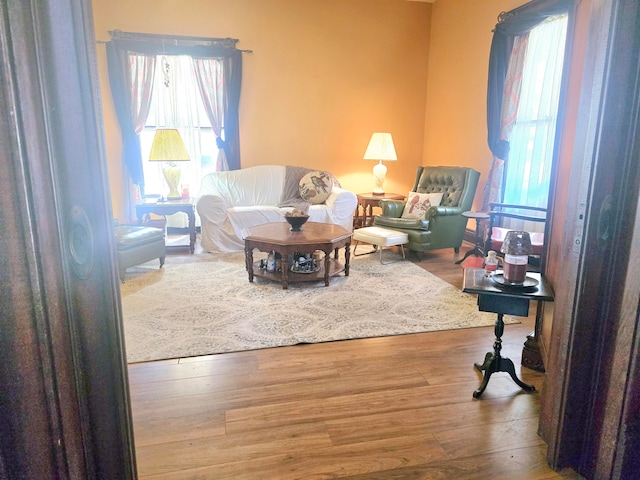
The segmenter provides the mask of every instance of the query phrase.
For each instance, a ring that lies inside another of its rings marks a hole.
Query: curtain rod
[[[155,43],[170,44],[177,46],[194,46],[198,45],[209,46],[221,46],[227,48],[235,48],[239,39],[224,37],[203,37],[191,36],[171,35],[140,33],[128,32],[124,32],[120,30],[107,31],[113,39],[122,39],[137,40]],[[239,50],[244,53],[253,53],[253,50]],[[108,43],[105,41],[97,41],[97,43]]]

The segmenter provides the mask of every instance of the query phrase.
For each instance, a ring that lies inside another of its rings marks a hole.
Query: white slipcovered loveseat
[[[357,203],[357,198],[354,193],[341,188],[335,178],[328,187],[329,195],[323,203],[313,204],[306,203],[299,192],[300,181],[307,174],[316,171],[308,168],[270,165],[263,165],[232,171],[211,173],[203,177],[196,201],[196,207],[201,223],[201,247],[208,251],[243,251],[247,228],[265,223],[285,221],[284,214],[294,208],[307,209],[310,216],[309,221],[337,224],[349,230],[352,229],[353,216]]]

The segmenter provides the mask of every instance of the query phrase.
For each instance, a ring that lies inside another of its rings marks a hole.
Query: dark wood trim
[[[640,47],[640,6],[636,0],[593,0],[591,7],[591,24],[578,124],[562,244],[564,255],[556,297],[551,349],[541,413],[541,433],[549,445],[548,460],[555,467],[571,466],[587,478],[628,478],[638,452],[633,449],[638,444],[637,419],[631,412],[637,412],[638,384],[637,347],[638,315],[637,271],[630,271],[631,259],[638,256],[638,245],[631,242],[640,236],[638,218],[638,178],[640,94],[638,62]]]
[[[1,288],[0,383],[3,391],[0,400],[0,452],[5,471],[2,478],[57,479],[132,479],[136,477],[117,274],[101,123],[91,4],[80,0],[35,0],[19,2],[0,0],[0,43],[2,50],[0,77],[0,170],[5,188],[0,189]]]

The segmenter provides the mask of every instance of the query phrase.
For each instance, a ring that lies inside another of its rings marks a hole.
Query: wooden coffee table
[[[290,231],[290,225],[285,222],[275,222],[249,228],[248,235],[245,239],[245,256],[249,282],[253,282],[254,276],[282,282],[282,289],[287,289],[290,282],[303,282],[316,281],[324,279],[325,286],[329,286],[330,277],[334,276],[344,271],[345,276],[349,276],[350,247],[352,232],[337,225],[313,222],[308,222],[303,225],[302,231],[296,232]],[[317,272],[307,273],[297,273],[289,270],[289,257],[295,253],[311,254],[317,250],[324,251],[324,261]],[[270,272],[260,268],[258,262],[254,263],[253,254],[254,249],[264,252],[274,251],[281,255],[282,271]],[[345,247],[345,262],[343,266],[338,260],[338,251],[341,247]],[[330,258],[333,250],[335,258]]]

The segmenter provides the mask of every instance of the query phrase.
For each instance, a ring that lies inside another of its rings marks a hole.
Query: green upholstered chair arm
[[[374,215],[374,225],[378,226],[387,227],[391,229],[429,230],[430,220],[411,218],[403,218],[389,217],[382,215]]]
[[[400,218],[404,209],[405,203],[404,201],[398,200],[383,199],[379,201],[379,205],[382,210],[382,216],[394,218]]]
[[[426,218],[433,218],[437,216],[442,216],[461,215],[463,210],[459,207],[437,206],[435,207],[430,207],[426,214]]]

